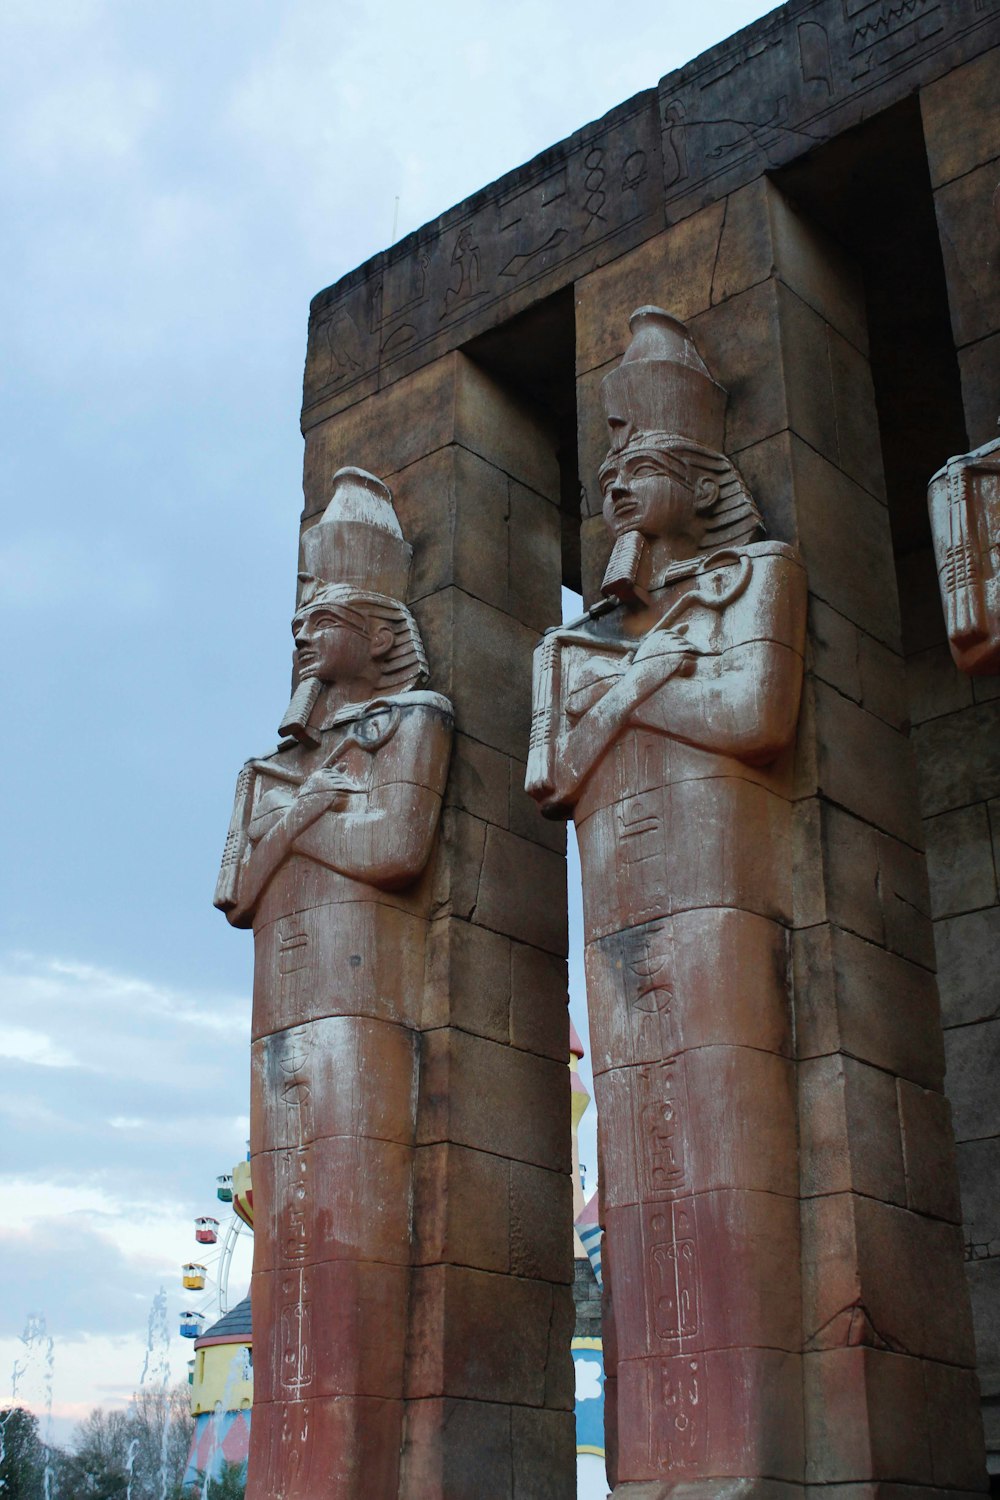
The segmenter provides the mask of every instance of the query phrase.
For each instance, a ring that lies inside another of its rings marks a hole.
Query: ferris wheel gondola
[[[194,1339],[202,1332],[207,1322],[223,1317],[230,1309],[230,1279],[235,1251],[241,1236],[252,1233],[252,1192],[250,1186],[248,1162],[240,1162],[232,1174],[222,1174],[217,1178],[216,1194],[219,1201],[232,1205],[230,1214],[223,1223],[213,1215],[199,1215],[194,1222],[194,1238],[199,1247],[217,1246],[215,1253],[204,1256],[204,1261],[190,1261],[181,1267],[182,1284],[186,1291],[202,1291],[206,1295],[198,1307],[180,1313],[179,1332],[184,1337]]]

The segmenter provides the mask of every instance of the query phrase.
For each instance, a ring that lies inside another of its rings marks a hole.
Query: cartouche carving
[[[948,639],[953,659],[960,670],[976,676],[1000,672],[1000,438],[969,453],[952,458],[930,481],[928,494],[931,528]]]
[[[785,925],[789,919],[788,768],[801,690],[806,600],[805,572],[793,548],[764,540],[760,516],[738,471],[722,452],[725,400],[682,324],[659,308],[642,308],[631,317],[632,340],[620,366],[602,385],[612,445],[601,472],[605,518],[615,540],[600,602],[579,621],[549,631],[536,651],[527,787],[549,817],[574,817],[583,873],[588,1003],[601,1139],[601,1193],[605,1235],[606,1347],[618,1348],[608,1372],[617,1388],[617,1455],[609,1445],[609,1474],[618,1495],[657,1500],[679,1483],[738,1475],[750,1480],[770,1474],[766,1438],[786,1366],[801,1350],[793,1284],[798,1274],[796,1133]]]
[[[306,573],[293,625],[299,679],[279,728],[286,738],[272,754],[248,762],[240,775],[215,901],[233,925],[255,929],[251,1143],[256,1205],[253,1307],[256,1388],[247,1495],[255,1500],[347,1500],[362,1493],[377,1500],[395,1500],[403,1413],[403,1366],[411,1255],[410,1224],[426,892],[418,881],[433,847],[448,767],[453,716],[447,699],[421,689],[428,669],[417,626],[403,601],[410,559],[386,486],[360,469],[343,469],[335,475],[328,511],[304,538]]]

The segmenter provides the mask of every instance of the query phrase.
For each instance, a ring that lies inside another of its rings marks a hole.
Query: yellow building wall
[[[194,1415],[207,1412],[244,1410],[251,1408],[253,1396],[253,1381],[251,1347],[244,1343],[227,1343],[210,1346],[196,1350],[194,1376],[191,1393],[191,1408]]]

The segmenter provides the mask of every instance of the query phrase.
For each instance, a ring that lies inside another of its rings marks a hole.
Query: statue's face
[[[629,531],[639,531],[648,539],[682,539],[697,542],[700,530],[696,506],[696,492],[689,479],[685,460],[666,449],[637,447],[609,454],[599,475],[604,498],[603,513],[609,529],[615,537]]]
[[[293,618],[292,627],[300,678],[309,677],[318,678],[325,683],[349,682],[365,676],[372,664],[373,647],[366,618],[360,611],[348,605],[321,605],[301,612]]]

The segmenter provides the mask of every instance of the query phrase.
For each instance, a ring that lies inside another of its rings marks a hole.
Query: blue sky
[[[5,521],[0,538],[6,824],[0,909],[0,1277],[0,1384],[52,1411],[56,1437],[95,1403],[125,1399],[142,1375],[149,1317],[161,1284],[167,1288],[171,1327],[182,1302],[177,1268],[193,1251],[191,1217],[211,1210],[215,1175],[244,1149],[251,947],[210,906],[236,771],[246,755],[271,744],[287,681],[302,457],[297,422],[309,297],[390,241],[396,197],[401,236],[766,11],[751,0],[631,0],[613,9],[594,0],[441,0],[426,7],[362,0],[197,0],[5,0],[0,12],[0,193],[5,204],[0,314],[6,342],[0,412]],[[48,1333],[21,1340],[29,1317],[41,1315]],[[189,1348],[175,1337],[171,1356],[179,1374]]]

